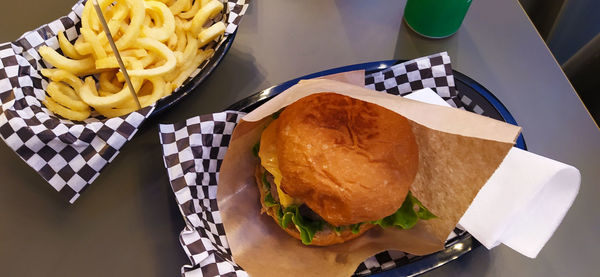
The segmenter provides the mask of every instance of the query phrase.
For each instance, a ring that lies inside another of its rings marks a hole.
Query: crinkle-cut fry
[[[115,69],[119,68],[118,62],[114,56],[110,56],[102,59],[97,59],[95,62],[95,64],[96,68],[109,69]],[[127,66],[127,64],[124,65]]]
[[[170,81],[174,80],[182,69],[183,68],[181,68],[183,64],[178,64],[176,68],[173,70],[165,74],[161,75],[166,81]],[[183,54],[180,52],[175,52],[173,53],[177,56],[181,56]],[[189,60],[188,62],[190,62]]]
[[[122,35],[115,43],[118,49],[124,49],[133,45],[139,36],[140,35],[145,15],[145,6],[143,0],[126,0],[129,6],[130,12],[130,21],[129,25],[126,30]],[[111,0],[102,0],[105,1],[113,1]]]
[[[78,76],[87,75],[94,73],[97,71],[95,67],[94,61],[92,57],[87,57],[84,59],[76,60],[67,58],[61,55],[53,49],[47,46],[41,46],[38,50],[38,52],[42,57],[45,61],[51,64],[55,67],[66,70]]]
[[[139,100],[140,100],[141,106],[144,107],[151,105],[160,99],[164,95],[164,91],[166,88],[166,84],[163,78],[159,77],[151,77],[147,80],[152,83],[153,88],[150,94],[148,95],[141,96]]]
[[[162,42],[167,41],[171,35],[175,30],[175,20],[168,7],[164,3],[153,1],[145,2],[146,11],[155,22],[159,22],[157,27],[150,27],[149,24],[144,26],[143,25],[142,34],[147,37],[150,37]]]
[[[158,59],[160,60],[155,60],[155,62],[149,67],[158,67],[163,66],[166,62],[166,60],[164,59]],[[174,68],[175,69],[168,71],[171,72],[176,69]]]
[[[127,86],[123,79],[121,82],[118,77],[119,73],[122,76],[121,72],[118,70],[114,70],[112,71],[107,71],[106,74],[101,74],[98,79],[99,88],[97,92],[98,92],[99,96],[108,96],[117,93],[123,89]]]
[[[139,96],[138,100],[139,100],[142,107],[148,106],[152,104],[160,99],[164,93],[165,86],[165,82],[163,78],[154,76],[144,80],[142,87],[148,84],[147,81],[152,85],[152,89],[149,94]],[[130,98],[122,107],[136,107],[135,102]]]
[[[107,108],[120,106],[132,97],[130,92],[128,86],[124,86],[122,90],[116,93],[105,96],[100,96],[96,89],[95,80],[91,77],[87,77],[85,80],[84,85],[81,89],[79,94],[83,101],[96,109],[99,108]],[[140,78],[132,77],[131,80],[135,91],[139,90],[144,80]]]
[[[205,29],[208,20],[223,10],[223,4],[217,0],[98,0],[114,39],[127,67],[136,91],[143,106],[150,105],[162,97],[170,94],[184,82],[215,50],[197,50],[221,35],[225,28],[222,22]],[[70,43],[63,34],[59,34],[59,43],[68,57],[58,58],[56,51],[41,50],[40,54],[46,61],[58,68],[42,70],[52,80],[48,94],[48,105],[62,107],[62,113],[73,118],[73,112],[87,105],[87,109],[93,108],[108,117],[112,117],[129,113],[137,109],[115,59],[103,29],[90,3],[86,3],[83,13],[81,34],[74,44]],[[81,67],[87,62],[87,68],[76,70],[70,76],[60,72],[72,69],[71,64]],[[97,85],[93,78],[88,77],[83,81],[76,77],[87,75],[100,72]],[[52,57],[45,59],[44,54]],[[176,9],[175,16],[171,10]]]
[[[123,33],[119,38],[115,38],[115,43],[118,49],[125,49],[131,46],[141,34],[141,29],[143,25],[145,16],[145,11],[144,0],[126,0],[128,7],[130,20],[128,25],[125,21],[121,21],[119,28]],[[93,13],[92,1],[88,1],[85,5],[82,17],[82,28],[86,28],[100,32],[101,32],[101,28],[99,29],[89,28],[89,26],[98,20],[97,14]],[[113,3],[113,0],[99,0],[98,3],[103,10],[109,5]],[[116,35],[117,32],[112,32]]]
[[[224,34],[226,27],[224,23],[222,22],[217,22],[208,28],[203,30],[198,36],[199,41],[198,46],[198,47],[202,47],[214,40],[218,37]]]
[[[82,28],[93,30],[97,32],[101,31],[102,27],[98,17],[95,13],[92,1],[91,0],[86,2],[81,16],[81,24]],[[106,8],[110,3],[107,1],[97,0],[98,4],[106,18]]]
[[[98,4],[103,13],[104,16],[108,23],[110,18],[115,17],[124,19],[129,13],[127,0],[108,0],[97,0]],[[88,1],[85,5],[81,16],[82,20],[82,28],[86,28],[94,31],[99,32],[103,31],[103,27],[102,27],[98,17],[92,4],[92,1]],[[125,10],[122,6],[125,5]]]
[[[98,80],[99,88],[100,92],[107,92],[111,94],[113,94],[121,90],[122,88],[122,84],[116,84],[112,81],[117,78],[116,77],[116,71],[107,71],[100,74]]]
[[[56,68],[54,69],[41,69],[41,74],[46,77],[55,82],[62,82],[66,83],[70,86],[77,92],[80,90],[83,85],[83,81],[72,73],[66,70]]]
[[[81,18],[83,19],[81,22],[83,28],[86,28],[91,29],[95,31],[99,31],[101,28],[99,20],[97,16],[92,16],[93,9],[92,2],[93,1],[87,1],[87,2],[84,7]],[[98,5],[102,8],[104,3],[100,1],[98,1]]]
[[[137,93],[138,99],[143,96],[150,95],[152,92],[152,88],[153,90],[152,84],[145,79],[139,91],[137,91]],[[139,103],[142,104],[142,102]]]
[[[178,51],[174,51],[174,55],[175,55],[177,61],[177,65],[178,67],[182,65],[184,61],[183,56],[183,52]]]
[[[122,21],[121,23],[120,21],[120,26],[118,32],[120,33],[124,33],[128,30],[126,29],[130,26],[124,21]]]
[[[209,2],[201,8],[191,21],[191,26],[189,30],[195,35],[198,35],[202,30],[203,26],[209,18],[213,17],[220,13],[224,6],[220,1],[216,0]]]
[[[188,10],[191,6],[191,0],[176,0],[173,4],[169,5],[169,8],[171,12],[173,15],[177,15],[187,8]]]
[[[81,100],[71,88],[61,83],[57,82],[50,82],[47,87],[46,91],[54,101],[63,106],[69,109],[76,111],[89,111],[89,106]],[[78,97],[75,100],[73,96]]]
[[[147,27],[152,26],[155,24],[151,21],[153,20],[151,16],[148,14],[146,14],[144,21],[144,25],[143,23],[144,28]]]
[[[126,1],[127,0],[117,0],[115,5],[111,8],[112,15],[110,17],[109,15],[110,21],[121,21],[125,19],[129,14],[129,7]]]
[[[49,83],[54,83],[58,86],[62,93],[74,100],[81,101],[81,98],[79,97],[77,92],[70,86],[65,83],[61,82],[58,82],[52,81]]]
[[[161,77],[150,77],[144,81],[150,81],[152,84],[152,90],[150,94],[141,96],[139,98],[140,104],[142,107],[146,107],[156,102],[165,94],[166,84]],[[112,117],[121,116],[132,112],[137,110],[137,106],[131,98],[129,101],[123,104],[123,106],[116,108],[95,108],[99,113],[106,117]]]
[[[177,44],[174,50],[174,51],[178,51],[183,52],[188,42],[187,41],[186,34],[185,30],[181,27],[176,27],[175,33],[177,37]],[[183,21],[177,17],[176,21],[178,22],[178,26],[182,26],[183,25]]]
[[[182,20],[181,26],[183,30],[187,32],[188,31],[190,31],[192,24],[192,20]]]
[[[144,49],[126,49],[128,50],[123,50],[119,52],[123,57],[128,56],[130,57],[141,58],[148,56],[148,52]]]
[[[96,59],[100,59],[108,57],[103,46],[100,42],[100,41],[96,35],[92,30],[85,28],[81,28],[80,31],[85,40],[89,42],[92,47],[93,52],[92,53]]]
[[[173,32],[169,38],[166,43],[167,43],[168,48],[174,51],[176,49],[178,42],[178,38],[176,32]]]
[[[143,58],[138,60],[129,60],[130,63],[138,62],[143,66],[140,68],[145,68],[155,63],[155,56],[153,55],[148,55]],[[119,82],[125,82],[125,79],[123,73],[119,71],[116,75],[118,83]],[[162,76],[166,76],[170,74],[176,70],[172,70],[171,72],[164,74],[160,75]]]
[[[185,80],[189,77],[191,73],[195,70],[209,57],[214,53],[214,50],[210,49],[208,50],[199,50],[197,54],[194,58],[192,62],[186,65],[184,69],[181,70],[179,74],[172,83],[177,87],[181,86]]]
[[[156,56],[154,55],[148,55],[139,60],[141,63],[143,68],[145,68],[154,63],[156,59]]]
[[[95,63],[97,69],[115,69],[119,68],[119,66],[115,56],[110,56],[101,59],[97,59]],[[136,61],[137,61],[137,58],[128,56],[123,56],[122,58],[123,62],[126,67],[131,67],[132,64]]]
[[[55,102],[50,96],[46,96],[46,97],[42,102],[46,107],[54,113],[59,115],[67,119],[78,121],[84,120],[90,116],[90,110],[84,111],[77,111],[69,109]]]
[[[201,6],[201,1],[197,0],[195,0],[192,5],[188,10],[184,12],[182,11],[181,13],[177,14],[177,16],[183,19],[188,19],[193,18],[196,13],[197,13]]]
[[[167,96],[168,95],[172,93],[172,83],[169,81],[165,80],[165,88],[163,92],[163,95],[161,97]]]
[[[105,12],[105,17],[110,32],[113,37],[113,40],[117,41],[120,38],[121,34],[119,31],[122,23],[125,23],[126,18],[129,14],[129,8],[127,5],[126,0],[119,0],[109,11],[116,9],[113,16],[108,16]],[[107,53],[111,53],[112,49],[109,43],[106,35],[103,28],[98,31],[97,38],[99,42],[104,48]]]
[[[109,28],[111,35],[113,35],[113,39],[118,39],[119,35],[118,31],[120,27],[120,22],[125,21],[130,12],[129,7],[126,0],[119,0],[108,10],[111,14],[105,13],[105,19],[107,20],[107,24]],[[104,30],[98,30],[102,33],[101,35],[105,37],[103,40],[101,37],[101,42],[104,44],[108,42],[105,35],[104,34]]]
[[[79,54],[76,50],[75,48],[66,37],[63,31],[62,31],[58,33],[58,38],[59,46],[66,57],[77,60],[85,58],[84,56]]]
[[[155,27],[162,26],[163,22],[162,9],[156,9],[161,6],[161,5],[166,7],[166,5],[160,2],[152,1],[145,1],[145,8],[146,14],[144,24],[142,30],[143,33],[143,28],[148,27]]]
[[[115,94],[115,93],[109,91],[99,90],[97,91],[99,96],[104,97],[109,96]]]
[[[84,36],[79,36],[76,40],[74,44],[75,49],[77,52],[78,53],[83,56],[91,55],[93,51],[92,48],[92,46],[87,42],[85,40],[83,37]]]
[[[116,78],[118,79],[115,79],[119,82],[124,83],[125,81],[124,75],[120,70],[118,73],[117,71]]]
[[[124,22],[122,21],[116,21],[110,20],[107,24],[109,28],[111,35],[113,35],[113,40],[118,40],[119,38],[119,31],[121,27],[121,22]],[[112,49],[108,41],[108,39],[103,29],[97,36],[97,39],[99,43],[100,44],[104,47],[105,51],[111,53]]]
[[[111,81],[113,84],[114,85],[120,88],[121,88],[126,85],[124,80],[122,81],[117,78],[118,76],[118,74],[122,74],[122,72],[118,71],[117,71],[115,75],[112,79]]]
[[[185,8],[184,6],[184,11],[187,10],[189,10],[191,8],[194,1],[195,0],[188,0],[186,3]]]
[[[156,76],[168,73],[175,68],[176,64],[176,60],[175,56],[171,50],[165,45],[154,39],[150,38],[139,38],[136,43],[140,47],[151,51],[152,52],[159,54],[162,58],[166,60],[164,64],[160,66],[148,69],[135,69],[128,71],[129,76],[146,77]]]
[[[188,61],[193,59],[193,56],[197,53],[199,46],[200,48],[198,41],[192,34],[188,34],[185,39],[189,42],[188,43],[184,50],[182,55],[181,56],[181,60],[178,60],[178,64],[182,64],[184,61]]]

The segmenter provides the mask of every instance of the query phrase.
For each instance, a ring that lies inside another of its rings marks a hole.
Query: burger
[[[260,140],[253,149],[259,161],[255,170],[256,182],[259,188],[262,211],[274,219],[277,224],[290,235],[309,245],[323,246],[341,243],[355,238],[375,226],[407,229],[413,227],[419,219],[426,220],[436,217],[410,193],[410,187],[417,173],[419,162],[418,148],[409,120],[398,114],[375,104],[334,93],[317,93],[300,99],[274,115],[273,119],[263,131]]]

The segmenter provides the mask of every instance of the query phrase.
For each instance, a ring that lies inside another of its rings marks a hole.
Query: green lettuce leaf
[[[304,218],[300,213],[299,206],[295,205],[283,208],[279,203],[275,201],[270,192],[265,195],[264,203],[268,207],[273,207],[281,228],[286,229],[291,223],[300,232],[300,236],[303,244],[310,245],[316,232],[322,230],[324,226],[329,224],[322,220],[312,220]],[[432,213],[417,199],[409,192],[402,205],[394,214],[372,222],[371,223],[380,226],[384,228],[389,227],[393,227],[405,229],[409,229],[415,226],[419,219],[426,220],[437,217]],[[338,235],[344,229],[349,228],[354,235],[359,232],[364,222],[343,226],[335,226],[329,225]],[[263,175],[263,182],[267,182]]]
[[[262,179],[263,185],[265,190],[268,191],[271,189],[271,185],[269,181],[267,179],[267,173],[266,170],[263,174]]]
[[[375,221],[371,222],[373,224],[378,225],[384,228],[393,226],[399,228],[405,229],[409,229],[415,226],[419,219],[426,220],[437,217],[427,209],[419,200],[414,197],[410,191],[409,192],[402,205],[395,213],[391,215]]]
[[[291,221],[292,223],[292,219],[294,215],[294,213],[293,212],[285,211],[284,210],[282,218],[280,221],[281,227],[285,229],[286,228],[287,228],[290,223]]]
[[[351,232],[354,234],[357,234],[359,232],[360,228],[360,226],[364,224],[365,223],[356,223],[358,224],[354,224],[350,225]]]
[[[304,218],[300,213],[299,206],[292,205],[283,209],[282,214],[280,221],[281,227],[285,229],[292,223],[296,226],[295,227],[300,233],[301,240],[303,244],[307,245],[311,244],[313,239],[316,232],[321,231],[325,222],[323,221],[315,221]]]
[[[276,216],[279,222],[283,221],[282,220],[283,214],[283,212],[280,205],[278,205],[274,207],[276,214]]]
[[[258,152],[259,154],[260,145],[260,141],[258,141],[252,148],[252,152],[255,157],[259,157]]]
[[[293,222],[299,230],[301,238],[303,244],[307,245],[311,244],[313,238],[316,232],[322,230],[324,223],[322,220],[317,221],[307,220],[303,218],[297,206],[296,208],[295,214],[292,220]]]
[[[337,235],[341,235],[341,232],[344,226],[334,226],[330,225],[330,226],[334,231]]]
[[[272,207],[279,206],[279,205],[274,199],[272,196],[272,194],[270,192],[265,195],[264,202],[267,207]]]

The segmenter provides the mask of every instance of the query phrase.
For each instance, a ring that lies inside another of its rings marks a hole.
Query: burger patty
[[[301,215],[305,218],[307,218],[314,221],[324,221],[324,219],[311,209],[305,204],[301,204],[303,205],[299,206],[299,211]]]
[[[266,180],[269,182],[270,186],[270,192],[275,202],[280,203],[279,195],[277,189],[276,185],[274,181],[274,176],[266,170],[261,166],[262,174],[264,174],[265,177],[266,175]]]

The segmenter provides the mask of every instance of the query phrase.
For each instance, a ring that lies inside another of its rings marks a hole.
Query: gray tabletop
[[[578,197],[562,224],[536,259],[529,259],[502,245],[490,251],[481,247],[449,264],[430,272],[424,276],[594,276],[600,241],[599,195],[600,133],[558,65],[516,0],[474,0],[461,28],[455,36],[440,40],[431,40],[414,35],[401,21],[405,1],[319,1],[263,1],[254,1],[245,17],[231,50],[209,79],[182,102],[145,126],[74,204],[70,205],[3,143],[0,144],[0,270],[4,276],[176,276],[187,260],[177,238],[184,225],[176,206],[162,161],[156,123],[173,123],[200,114],[220,111],[232,103],[262,89],[302,75],[334,67],[377,60],[408,59],[447,50],[453,61],[453,67],[484,85],[506,105],[521,126],[530,151],[573,165],[581,170],[582,182]],[[46,1],[20,0],[3,2],[0,11],[0,41],[12,41],[23,33],[67,13],[75,0]]]

